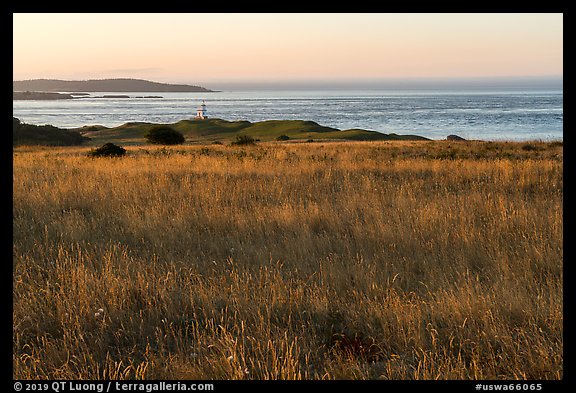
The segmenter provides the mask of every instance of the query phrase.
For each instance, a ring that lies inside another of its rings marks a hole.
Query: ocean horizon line
[[[432,77],[410,78],[370,78],[296,79],[284,80],[276,79],[215,80],[200,81],[200,85],[219,90],[231,89],[262,90],[288,89],[293,90],[328,89],[361,89],[365,90],[376,89],[386,90],[391,89],[409,89],[413,90],[428,89],[507,89],[563,89],[563,76],[523,76],[521,77]]]
[[[105,78],[94,77],[77,79],[64,77],[56,78],[13,78],[14,82],[39,79],[49,79],[69,81],[81,81],[107,79],[139,79],[155,83],[170,84],[182,84],[194,86],[200,86],[219,91],[230,90],[312,90],[316,89],[325,90],[394,90],[398,89],[407,90],[428,90],[473,89],[542,89],[563,90],[563,75],[540,75],[538,76],[484,76],[462,77],[370,77],[296,78],[223,78],[195,79],[183,77],[179,78],[159,78],[140,76],[121,76]]]

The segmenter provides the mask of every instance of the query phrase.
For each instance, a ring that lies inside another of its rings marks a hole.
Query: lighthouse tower
[[[198,107],[197,112],[196,119],[203,119],[207,118],[206,113],[206,107],[205,100],[203,100],[201,105]]]

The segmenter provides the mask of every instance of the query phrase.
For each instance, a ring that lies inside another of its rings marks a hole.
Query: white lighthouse
[[[197,112],[196,119],[203,119],[207,118],[206,113],[206,107],[205,100],[203,100],[201,105],[198,107]]]

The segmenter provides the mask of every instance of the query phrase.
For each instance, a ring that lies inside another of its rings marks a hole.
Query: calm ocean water
[[[209,117],[233,120],[261,121],[275,119],[294,119],[311,120],[323,125],[342,129],[359,128],[387,133],[415,134],[434,139],[443,139],[450,134],[456,134],[468,139],[495,140],[563,140],[563,91],[538,89],[530,90],[499,90],[491,89],[446,90],[359,90],[229,91],[206,93],[92,93],[92,97],[110,94],[125,94],[132,98],[85,98],[70,100],[46,101],[13,101],[13,115],[25,123],[40,124],[50,124],[60,127],[69,128],[93,125],[115,126],[134,121],[170,123],[193,117],[199,104],[205,99]],[[135,96],[159,96],[163,98],[135,98]]]

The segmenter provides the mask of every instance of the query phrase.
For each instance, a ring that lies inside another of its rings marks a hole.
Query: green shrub
[[[151,129],[144,135],[149,143],[165,145],[175,145],[184,143],[185,137],[179,132],[167,126],[158,126]]]
[[[279,136],[275,139],[278,141],[283,141],[290,140],[290,137],[284,134]]]
[[[256,141],[254,138],[248,135],[241,135],[236,137],[236,141],[232,142],[232,145],[254,145]]]
[[[124,156],[126,152],[125,149],[112,143],[107,143],[99,148],[92,150],[87,154],[92,157],[115,157]]]

